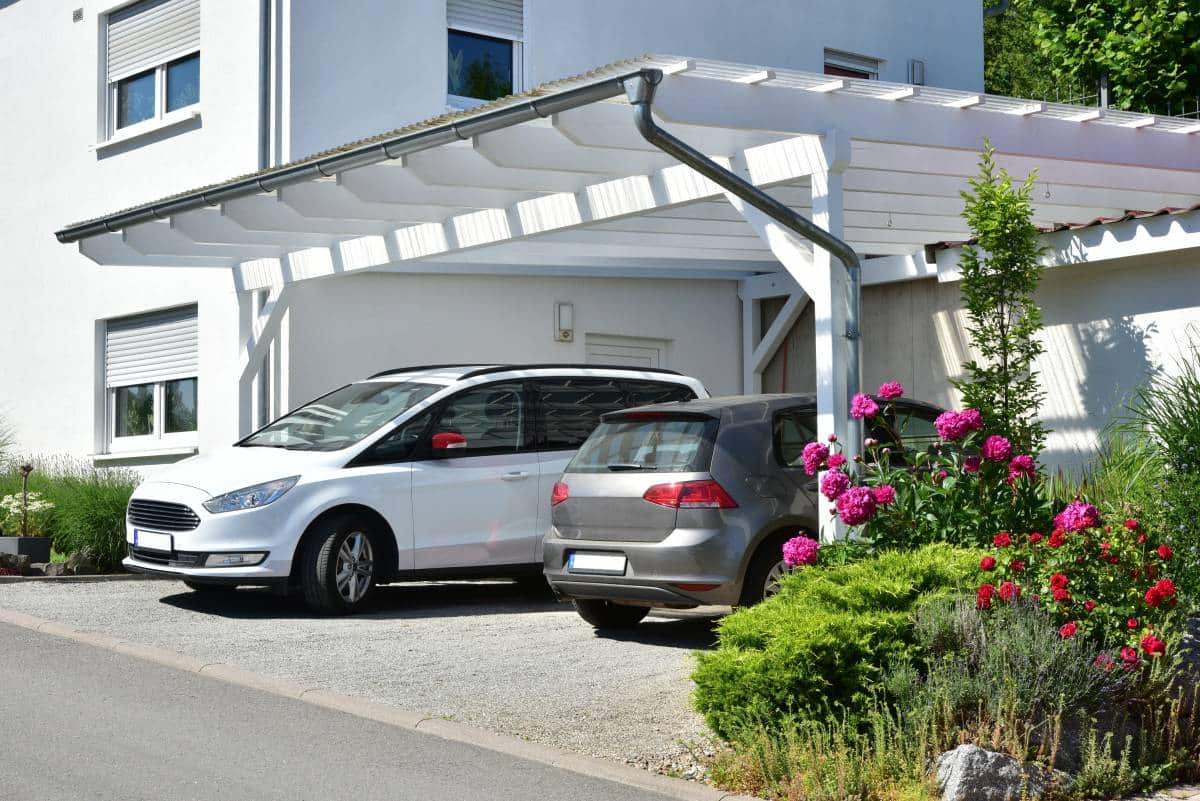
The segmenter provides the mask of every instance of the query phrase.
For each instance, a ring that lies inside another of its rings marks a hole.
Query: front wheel
[[[578,614],[587,622],[598,630],[615,629],[627,629],[636,626],[650,611],[650,607],[617,604],[609,601],[594,599],[577,599],[572,602]]]
[[[315,612],[326,615],[346,614],[361,608],[373,589],[375,577],[375,549],[373,539],[375,535],[370,526],[356,517],[347,515],[328,518],[307,540],[301,555],[300,585],[307,605]]]

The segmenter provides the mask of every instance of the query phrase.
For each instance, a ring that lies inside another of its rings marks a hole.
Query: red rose
[[[1061,637],[1065,639],[1072,637],[1077,633],[1077,625],[1073,622],[1069,622],[1061,627],[1059,631]]]
[[[1139,661],[1139,657],[1136,650],[1127,646],[1120,649],[1120,656],[1125,665],[1125,669],[1129,670],[1136,666]]]
[[[1010,546],[1012,542],[1011,535],[1007,532],[1000,532],[993,538],[993,545],[996,547],[1002,548]]]
[[[1140,544],[1143,544],[1147,542],[1147,537],[1144,533],[1140,533],[1136,541]]]
[[[1051,588],[1065,588],[1069,583],[1069,578],[1065,575],[1061,573],[1056,573],[1051,577],[1050,584]]]
[[[1127,621],[1127,625],[1129,629],[1136,629],[1140,625],[1138,619],[1134,618],[1129,618]]]
[[[1101,544],[1101,550],[1106,552],[1111,549],[1111,544],[1107,542]]]
[[[1035,544],[1040,541],[1044,538],[1042,534],[1038,532],[1034,532],[1029,535],[1029,541],[1031,544]]]
[[[1021,572],[1025,570],[1025,565],[1023,561],[1017,560],[1013,560],[1009,565],[1009,569],[1013,572]]]
[[[1126,519],[1124,523],[1125,528],[1131,530],[1135,530],[1139,528],[1139,522],[1135,519]]]
[[[996,589],[991,583],[985,583],[979,587],[977,594],[977,608],[984,610],[990,609],[992,604],[992,599],[995,594]]]
[[[995,568],[997,563],[995,558],[991,556],[986,556],[981,559],[980,568],[983,571],[990,571]]]
[[[1112,556],[1109,560],[1111,564],[1115,564],[1114,565],[1119,563],[1119,558],[1115,556]]]
[[[1055,602],[1062,603],[1068,602],[1071,598],[1070,594],[1067,590],[1060,588],[1054,588],[1052,591],[1052,595]]]
[[[1010,581],[1006,581],[1001,584],[998,591],[999,597],[1006,602],[1011,602],[1020,596],[1020,588],[1014,583]]]
[[[1159,557],[1164,560],[1170,560],[1173,556],[1173,550],[1168,545],[1162,544],[1164,545],[1159,545],[1156,551]]]
[[[1151,608],[1157,608],[1161,603],[1163,599],[1156,587],[1152,587],[1147,590],[1144,596],[1145,601]]]
[[[1143,651],[1149,656],[1155,656],[1165,654],[1165,642],[1155,637],[1151,634],[1147,634],[1140,642]]]
[[[1176,587],[1171,579],[1165,578],[1158,581],[1154,587],[1164,599],[1175,595],[1176,591]]]
[[[1088,600],[1084,605],[1084,610],[1090,613],[1095,609],[1097,605],[1095,601]]]
[[[1053,531],[1049,539],[1048,545],[1053,548],[1060,548],[1065,542],[1065,534],[1060,531]]]

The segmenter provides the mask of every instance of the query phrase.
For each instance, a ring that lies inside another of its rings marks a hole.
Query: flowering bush
[[[799,535],[787,541],[782,548],[784,562],[790,567],[808,566],[817,564],[820,542],[803,535]]]
[[[878,399],[859,394],[851,401],[851,416],[868,421],[872,435],[864,441],[863,468],[853,476],[837,441],[808,443],[803,452],[804,467],[811,476],[824,469],[819,485],[823,495],[835,504],[833,512],[847,526],[862,526],[862,537],[877,547],[911,547],[935,541],[965,546],[984,546],[998,527],[1026,531],[1049,522],[1037,466],[1031,455],[1016,453],[1008,438],[986,432],[983,416],[975,409],[943,412],[934,422],[940,441],[924,451],[906,447],[902,434],[908,422],[892,403],[905,393],[899,382],[888,382],[879,387]]]
[[[48,536],[51,527],[54,504],[43,498],[40,493],[30,491],[27,496],[26,515],[26,535],[31,536]],[[7,536],[20,536],[22,529],[22,495],[18,493],[0,497],[0,532]]]
[[[1061,638],[1086,637],[1116,649],[1117,660],[1105,653],[1096,665],[1111,670],[1119,664],[1128,669],[1136,667],[1143,658],[1159,656],[1165,652],[1165,642],[1154,633],[1166,623],[1178,601],[1175,583],[1167,577],[1174,554],[1171,548],[1152,539],[1137,520],[1130,519],[1117,526],[1104,525],[1096,508],[1078,499],[1067,505],[1055,518],[1056,527],[1048,538],[1037,531],[1024,536],[1001,532],[993,537],[993,551],[979,562],[982,580],[977,592],[976,605],[985,611],[1000,602],[1010,602],[1022,594],[1045,608],[1054,617]],[[1007,597],[998,587],[1011,586]]]

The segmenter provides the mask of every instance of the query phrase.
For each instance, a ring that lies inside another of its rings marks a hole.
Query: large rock
[[[53,577],[57,577],[65,575],[65,563],[49,563],[44,567],[43,572],[45,576]]]
[[[1066,775],[1037,766],[1023,763],[1007,755],[989,751],[972,744],[967,744],[939,755],[936,766],[938,782],[943,801],[1018,801],[1023,798],[1038,798],[1052,783],[1066,783]]]
[[[70,554],[65,564],[65,571],[66,575],[94,575],[100,572],[97,562],[91,552],[87,549],[82,549]]]
[[[30,575],[32,571],[32,561],[30,556],[23,554],[0,553],[0,568],[12,571],[19,575],[24,576]]]

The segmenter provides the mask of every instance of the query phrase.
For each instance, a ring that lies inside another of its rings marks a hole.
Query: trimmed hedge
[[[872,687],[878,686],[888,665],[897,659],[911,657],[914,646],[914,614],[920,603],[967,588],[978,572],[979,552],[937,544],[910,551],[892,551],[839,567],[800,569],[786,579],[782,592],[758,606],[736,611],[720,624],[718,649],[697,655],[695,705],[715,732],[729,740],[750,728],[769,726],[790,717],[810,719],[859,715],[872,706]]]

